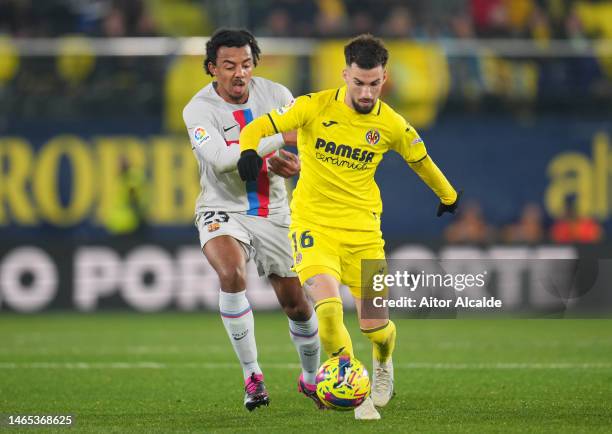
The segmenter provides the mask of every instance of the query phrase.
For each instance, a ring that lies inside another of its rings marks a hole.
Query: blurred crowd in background
[[[556,220],[549,220],[538,203],[526,203],[517,220],[501,227],[488,223],[478,203],[474,201],[468,202],[463,208],[457,219],[446,227],[444,234],[445,240],[450,243],[475,243],[479,244],[496,243],[517,243],[536,244],[544,242],[553,242],[557,244],[591,244],[598,243],[604,240],[604,231],[602,225],[593,218],[578,215],[575,210],[573,201],[569,199],[564,216]]]
[[[612,2],[601,0],[433,0],[426,1],[403,0],[184,0],[0,0],[0,33],[20,37],[51,37],[68,34],[80,34],[105,37],[136,36],[181,36],[206,35],[220,25],[245,26],[260,36],[304,37],[344,37],[366,32],[389,38],[530,38],[538,40],[566,39],[612,38]]]
[[[482,144],[495,141],[501,130],[487,117],[496,113],[523,126],[539,125],[530,132],[539,134],[538,145],[547,142],[557,146],[586,142],[566,134],[565,126],[577,114],[610,119],[612,95],[612,57],[609,51],[579,51],[587,45],[595,47],[599,39],[612,39],[612,0],[254,0],[0,0],[0,135],[23,135],[39,147],[45,132],[65,132],[55,125],[70,125],[83,136],[108,130],[129,118],[130,133],[146,136],[160,131],[184,135],[181,108],[200,86],[204,77],[201,56],[97,56],[95,52],[71,54],[74,43],[80,50],[84,41],[68,41],[56,56],[20,56],[8,38],[35,38],[80,35],[98,37],[163,36],[207,36],[220,26],[247,27],[258,37],[299,37],[318,38],[319,46],[330,40],[370,32],[387,40],[400,40],[389,68],[393,71],[383,96],[420,130],[435,129],[439,118],[455,116],[457,125],[463,123],[462,116],[476,116]],[[444,238],[449,243],[596,243],[603,240],[607,212],[591,218],[592,212],[577,213],[575,202],[568,200],[564,215],[553,221],[539,204],[522,199],[512,210],[516,220],[510,221],[510,214],[487,216],[487,203],[467,200],[460,215],[445,229]],[[286,54],[266,57],[269,66],[260,65],[257,73],[286,85],[297,95],[311,90],[330,87],[319,66],[323,64],[336,76],[343,63],[332,65],[330,53],[342,53],[338,46],[304,55]],[[549,40],[565,39],[576,52],[508,56],[489,50],[475,49],[468,53],[445,53],[441,44],[409,44],[411,40],[429,40],[439,38],[532,40],[544,48]],[[108,232],[119,233],[114,227],[124,225],[132,233],[147,225],[141,194],[134,193],[146,184],[144,175],[126,169],[122,199]],[[548,127],[533,120],[551,115],[561,125],[554,128],[558,136],[548,135]],[[592,179],[582,159],[578,168],[584,179]],[[593,158],[593,173],[608,160]],[[481,183],[482,197],[490,196],[485,183]],[[444,136],[442,142],[455,143],[455,137]],[[606,131],[605,121],[596,129]],[[527,144],[518,137],[518,147]]]

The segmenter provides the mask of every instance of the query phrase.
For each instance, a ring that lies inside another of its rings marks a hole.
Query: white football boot
[[[381,418],[380,414],[376,409],[372,400],[369,396],[361,405],[354,410],[355,419],[360,420],[377,420]]]
[[[386,406],[394,394],[394,376],[392,359],[390,358],[384,363],[379,362],[374,358],[373,363],[374,373],[373,373],[371,397],[375,406],[380,407]]]

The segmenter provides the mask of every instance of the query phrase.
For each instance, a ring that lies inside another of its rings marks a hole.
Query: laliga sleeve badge
[[[281,107],[277,109],[276,108],[276,112],[280,115],[283,115],[289,111],[293,106],[295,102],[295,99],[292,99],[290,102]]]
[[[216,223],[216,222],[208,225],[207,228],[208,232],[213,232],[219,229],[220,227],[220,223]]]
[[[365,136],[366,141],[371,145],[375,145],[379,142],[380,138],[381,137],[379,132],[377,129],[373,129],[368,131]]]
[[[193,134],[193,139],[195,143],[198,147],[202,145],[206,142],[210,140],[211,136],[210,135],[203,127],[199,126],[198,126],[194,129]]]
[[[295,265],[299,265],[302,261],[303,257],[301,252],[298,252],[295,257]]]
[[[415,130],[410,126],[408,126],[405,131],[405,132],[408,136],[408,141],[410,142],[410,146],[416,145],[423,142],[422,138],[421,138]]]

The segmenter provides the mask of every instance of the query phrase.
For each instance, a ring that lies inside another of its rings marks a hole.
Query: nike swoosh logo
[[[339,356],[344,350],[345,348],[344,346],[342,347],[336,352],[332,353],[332,356],[335,357]]]
[[[233,128],[237,126],[237,124],[235,124],[231,126],[226,128],[227,127],[223,127],[224,132],[226,132]]]
[[[242,336],[237,337],[236,335],[232,335],[233,339],[237,341],[242,339],[246,337],[248,334],[248,328],[247,330],[243,332]]]
[[[328,127],[338,123],[338,122],[331,120],[330,121],[324,122],[322,122],[322,125],[326,127]]]

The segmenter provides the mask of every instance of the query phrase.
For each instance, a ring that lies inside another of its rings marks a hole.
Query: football
[[[363,364],[358,360],[349,356],[344,355],[331,358],[322,364],[317,374],[317,394],[321,400],[328,408],[336,410],[351,410],[358,406],[369,396],[371,388],[369,376],[367,371]]]

